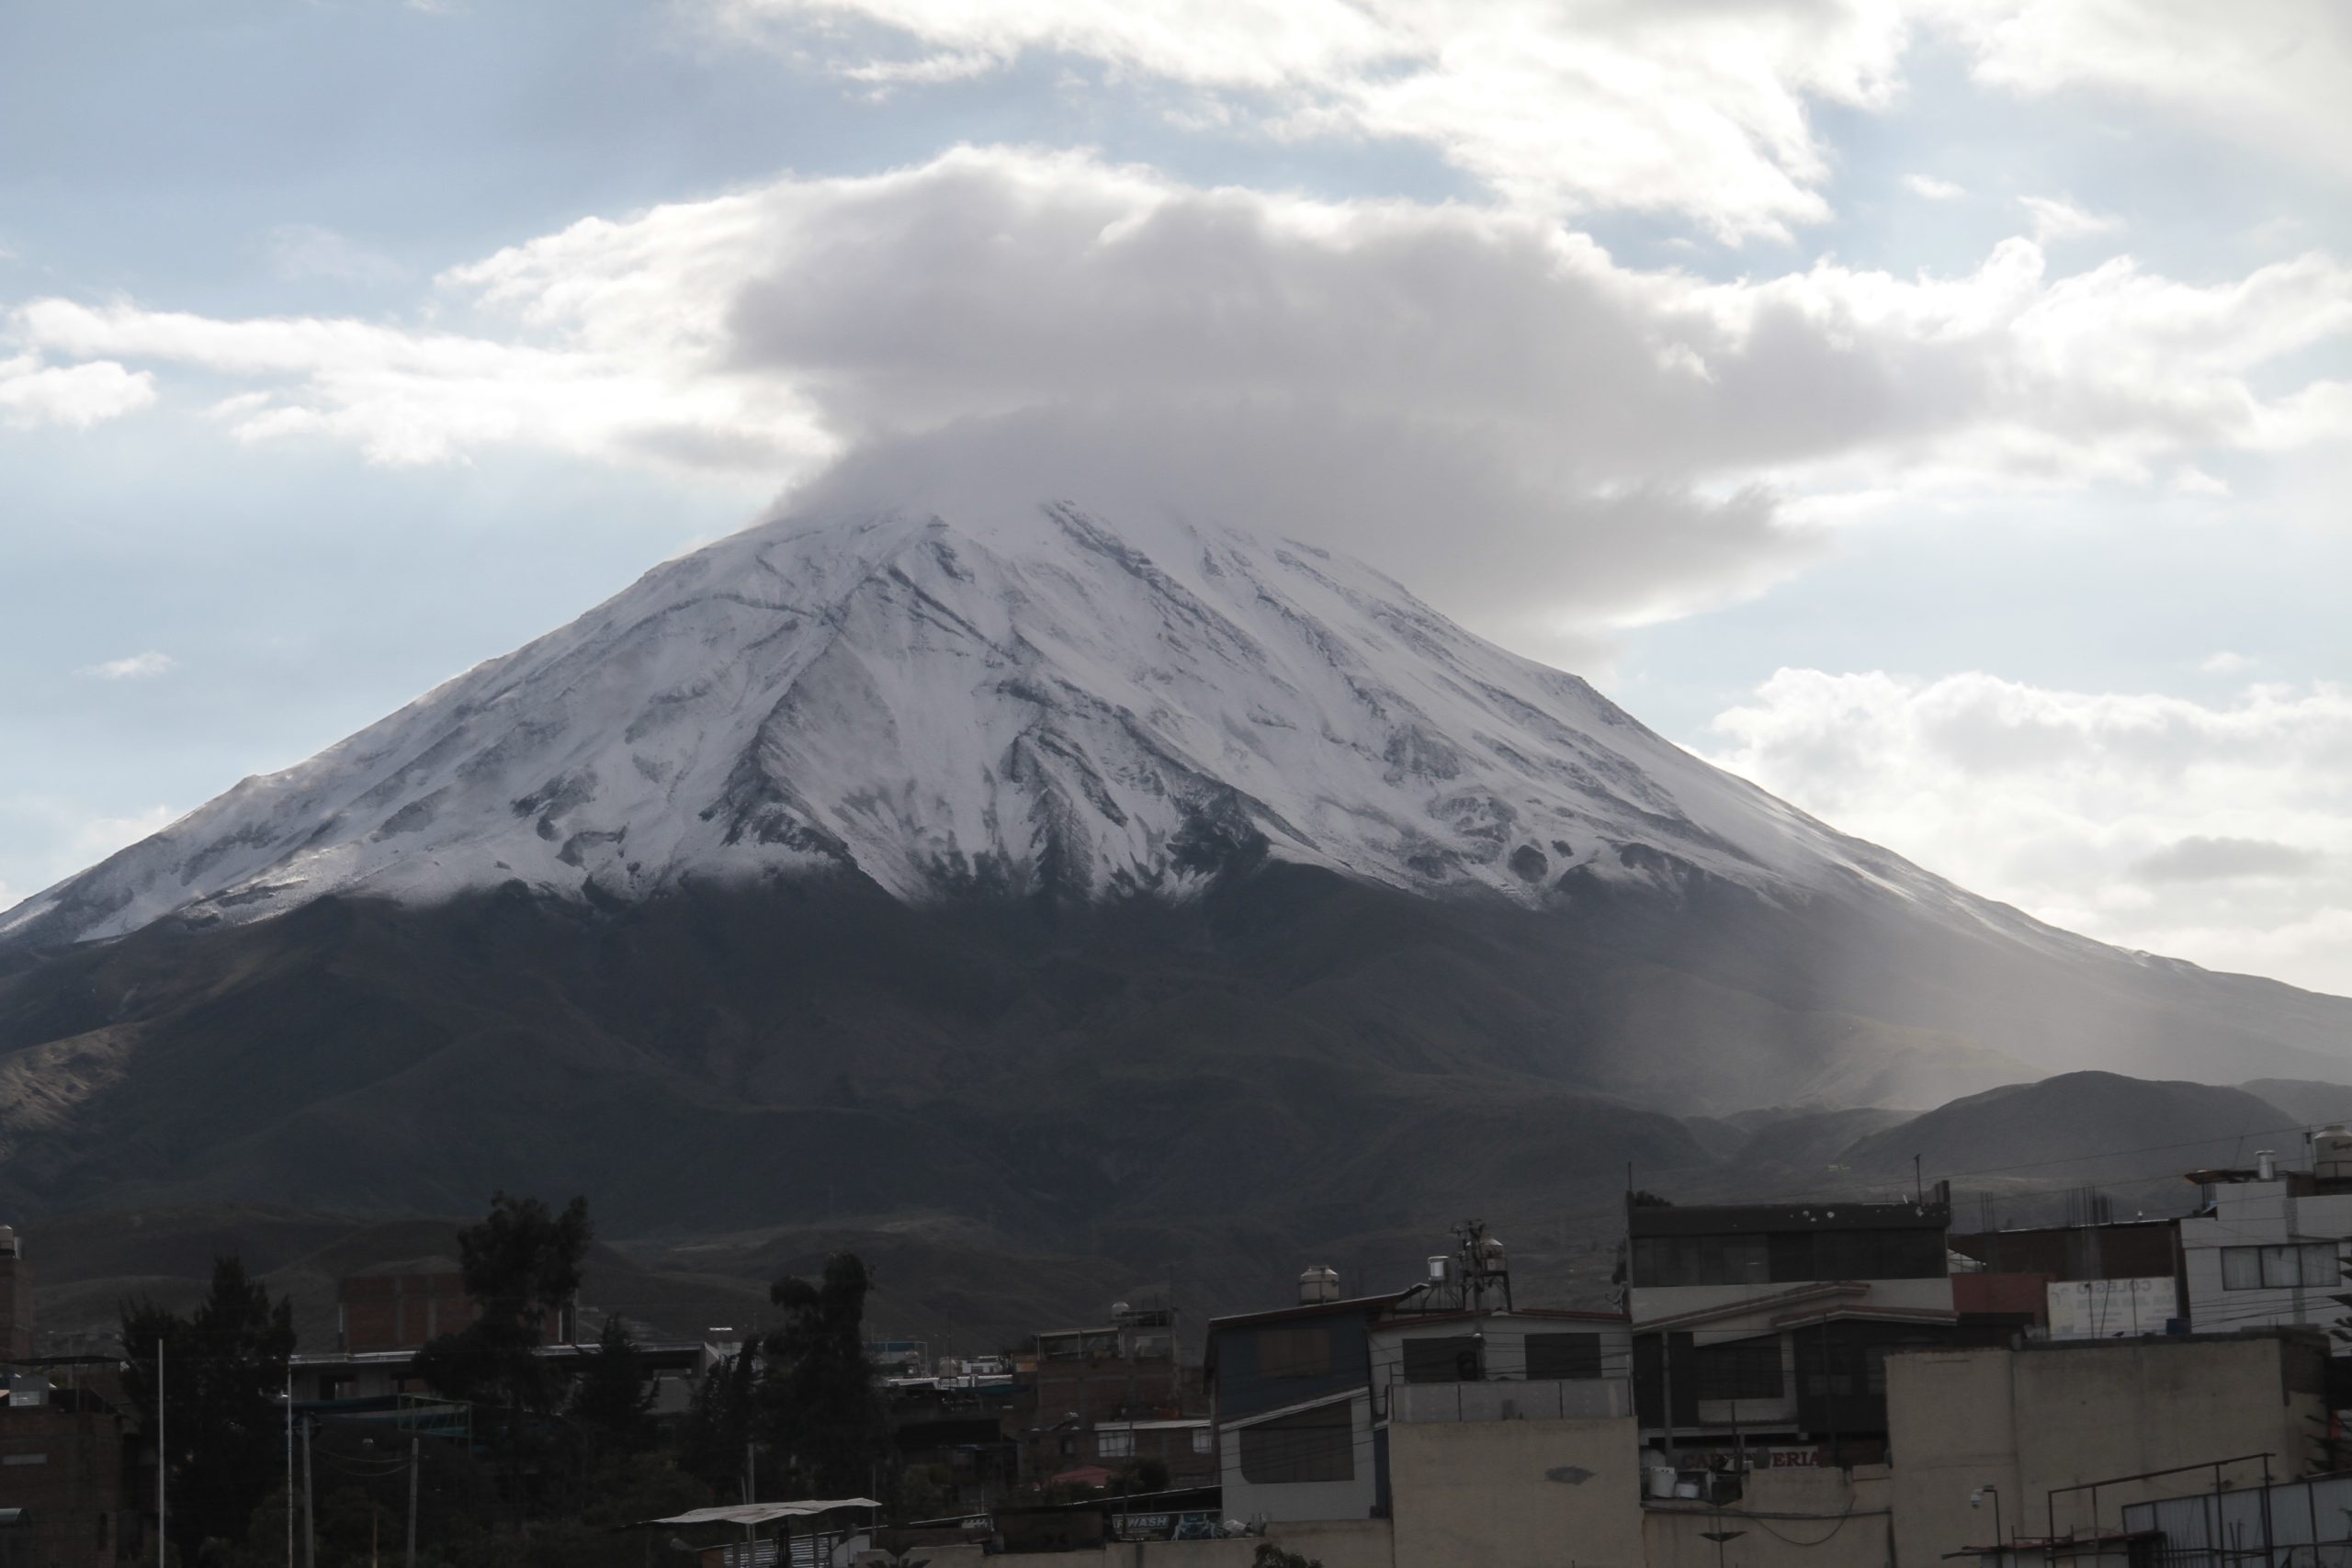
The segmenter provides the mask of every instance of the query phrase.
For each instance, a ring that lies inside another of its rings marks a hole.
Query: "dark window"
[[[1240,1471],[1246,1481],[1260,1484],[1349,1481],[1354,1477],[1351,1403],[1344,1401],[1238,1428]]]
[[[1783,1393],[1781,1346],[1778,1336],[1764,1336],[1698,1347],[1693,1356],[1697,1399],[1704,1400],[1778,1400]]]
[[[1527,1378],[1541,1381],[1592,1380],[1603,1377],[1601,1336],[1597,1333],[1546,1333],[1527,1335],[1525,1341]]]
[[[1327,1326],[1260,1329],[1257,1337],[1260,1376],[1267,1378],[1297,1378],[1328,1376],[1331,1371],[1330,1332]]]
[[[1412,1338],[1402,1341],[1404,1378],[1414,1383],[1479,1381],[1482,1376],[1480,1339],[1476,1336],[1438,1338]]]
[[[1766,1235],[1684,1235],[1634,1237],[1632,1258],[1633,1283],[1637,1287],[1805,1282],[1819,1280],[1873,1280],[1941,1277],[1947,1272],[1944,1235],[1939,1229],[1792,1231]]]

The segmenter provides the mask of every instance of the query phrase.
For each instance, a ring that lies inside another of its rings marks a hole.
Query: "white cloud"
[[[2274,361],[2352,328],[2352,270],[2316,253],[2216,285],[2152,276],[2127,258],[2054,277],[2032,242],[2005,241],[1972,273],[1904,277],[1835,265],[1724,284],[1621,265],[1589,240],[1511,210],[1206,190],[1074,154],[965,150],[880,176],[785,181],[613,220],[588,220],[445,275],[441,328],[300,317],[237,321],[47,299],[17,310],[17,332],[49,355],[187,365],[254,384],[211,407],[237,439],[338,438],[385,462],[449,461],[504,443],[797,484],[844,450],[861,454],[828,491],[1023,484],[1089,499],[1191,507],[1358,549],[1499,629],[1584,631],[1656,619],[1752,591],[1797,564],[1826,525],[1953,492],[2116,482],[2155,486],[2210,451],[2291,451],[2352,434],[2352,387],[2269,375]]]
[[[842,75],[858,81],[922,82],[968,76],[1035,54],[1095,61],[1120,79],[1151,78],[1192,97],[1178,113],[1190,122],[1253,127],[1271,136],[1394,139],[1423,143],[1508,200],[1551,213],[1608,208],[1687,214],[1724,239],[1787,234],[1789,225],[1823,220],[1831,164],[1809,120],[1814,102],[1877,107],[1894,95],[1905,26],[1887,0],[1770,0],[1739,6],[1653,7],[1590,0],[1558,6],[1470,0],[1136,0],[1114,6],[1071,0],[708,0],[714,12],[739,28],[824,54]],[[885,30],[895,51],[855,50],[844,21]]]
[[[2120,218],[2087,211],[2067,200],[2025,196],[2018,200],[2030,217],[2035,240],[2046,243],[2118,231],[2124,226]]]
[[[1959,198],[1966,194],[1965,188],[1955,183],[1930,175],[1915,173],[1905,176],[1903,182],[1905,188],[1925,198],[1937,201],[1947,201]]]
[[[108,680],[144,679],[162,675],[177,668],[177,660],[163,652],[148,651],[87,666],[80,670],[76,673]]]
[[[334,231],[311,224],[283,224],[270,231],[267,243],[272,265],[278,277],[291,281],[318,279],[380,287],[406,280],[409,270],[397,261]]]
[[[143,371],[133,372],[113,360],[97,360],[68,366],[47,366],[32,355],[0,359],[0,422],[21,429],[50,425],[83,430],[152,405],[157,397],[153,374]]]
[[[2352,995],[2352,943],[2324,940],[2352,928],[2352,801],[2340,782],[2352,774],[2352,693],[2335,685],[2257,687],[2220,706],[2169,696],[2055,692],[1972,672],[1934,681],[1783,669],[1743,704],[1716,717],[1717,761],[1785,797],[1966,886],[2067,928],[2119,943]]]
[[[2205,673],[2222,675],[2233,675],[2246,673],[2257,667],[2260,661],[2250,656],[2228,650],[2221,650],[2210,655],[2199,663],[2199,669]]]
[[[2344,106],[2352,96],[2352,10],[2335,0],[2267,0],[2253,6],[2222,6],[2204,0],[1924,0],[1914,9],[1962,40],[1972,54],[1977,80],[2030,96],[2071,91],[2097,93],[2190,117],[2209,130],[2272,155],[2315,162],[2337,173],[2352,173],[2352,138],[2345,134]]]
[[[184,365],[272,383],[266,396],[240,395],[214,406],[240,441],[319,435],[356,444],[371,461],[397,466],[457,460],[482,447],[526,444],[601,459],[640,457],[687,469],[716,468],[763,471],[831,451],[793,393],[768,379],[731,378],[674,333],[639,344],[572,342],[548,348],[519,341],[520,333],[497,338],[325,318],[218,319],[114,303],[101,307],[49,298],[18,308],[17,331],[51,352],[73,356],[103,355]]]

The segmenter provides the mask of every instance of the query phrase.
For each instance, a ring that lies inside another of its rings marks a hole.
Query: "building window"
[[[1244,1481],[1259,1484],[1342,1482],[1354,1478],[1354,1445],[1351,1402],[1340,1402],[1238,1428],[1239,1464]]]
[[[2313,1288],[2335,1286],[2344,1280],[2335,1242],[2222,1247],[2222,1288],[2229,1290],[2301,1287]]]
[[[1096,1433],[1096,1452],[1099,1459],[1125,1459],[1134,1455],[1134,1435],[1132,1429],[1102,1429]]]
[[[1412,1338],[1402,1341],[1404,1381],[1416,1383],[1479,1381],[1482,1376],[1480,1338],[1475,1336],[1433,1338]]]
[[[1329,1376],[1331,1369],[1330,1332],[1328,1326],[1261,1329],[1257,1336],[1260,1375],[1266,1378],[1295,1378]]]
[[[1192,1450],[1194,1455],[1208,1455],[1214,1451],[1214,1432],[1209,1428],[1202,1427],[1193,1429],[1192,1436]]]
[[[1778,1336],[1764,1336],[1699,1347],[1691,1356],[1698,1400],[1779,1400],[1783,1393],[1781,1344]]]
[[[1528,1379],[1539,1381],[1581,1381],[1603,1378],[1601,1336],[1597,1333],[1548,1333],[1528,1335],[1524,1340]]]
[[[1668,1235],[1634,1237],[1632,1248],[1633,1284],[1638,1287],[1782,1283],[1833,1280],[1881,1280],[1941,1277],[1948,1271],[1943,1233],[1938,1228],[1777,1233],[1750,1235]]]

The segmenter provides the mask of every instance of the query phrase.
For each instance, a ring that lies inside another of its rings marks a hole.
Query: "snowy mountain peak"
[[[0,941],[74,942],[121,934],[164,917],[248,920],[340,890],[421,901],[514,882],[557,895],[636,898],[684,884],[854,870],[905,900],[972,893],[1183,896],[1225,869],[1271,856],[1412,890],[1479,890],[1534,905],[1587,879],[1670,879],[1694,868],[1765,890],[1872,885],[1946,903],[1954,890],[1710,767],[1645,729],[1579,679],[1520,659],[1466,633],[1369,568],[1302,546],[1167,523],[1128,530],[1057,504],[968,518],[892,514],[765,524],[664,565],[570,626],[472,671],[296,767],[243,783],[153,837],[0,916]]]

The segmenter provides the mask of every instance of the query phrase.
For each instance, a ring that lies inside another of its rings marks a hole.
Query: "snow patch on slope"
[[[1570,895],[1581,878],[1661,884],[1702,872],[1766,894],[1874,891],[1954,908],[2012,934],[2053,935],[1830,829],[1657,738],[1576,677],[1527,661],[1469,635],[1369,568],[1304,546],[1167,523],[1121,533],[1069,505],[951,519],[901,513],[767,524],[664,565],[570,626],[468,673],[295,768],[244,782],[164,830],[0,916],[0,940],[81,941],[119,935],[168,915],[250,919],[339,890],[423,901],[512,882],[560,896],[638,898],[688,882],[854,871],[910,901],[966,894],[1184,897],[1226,869],[1271,856],[1415,891],[1478,891],[1532,905]]]

